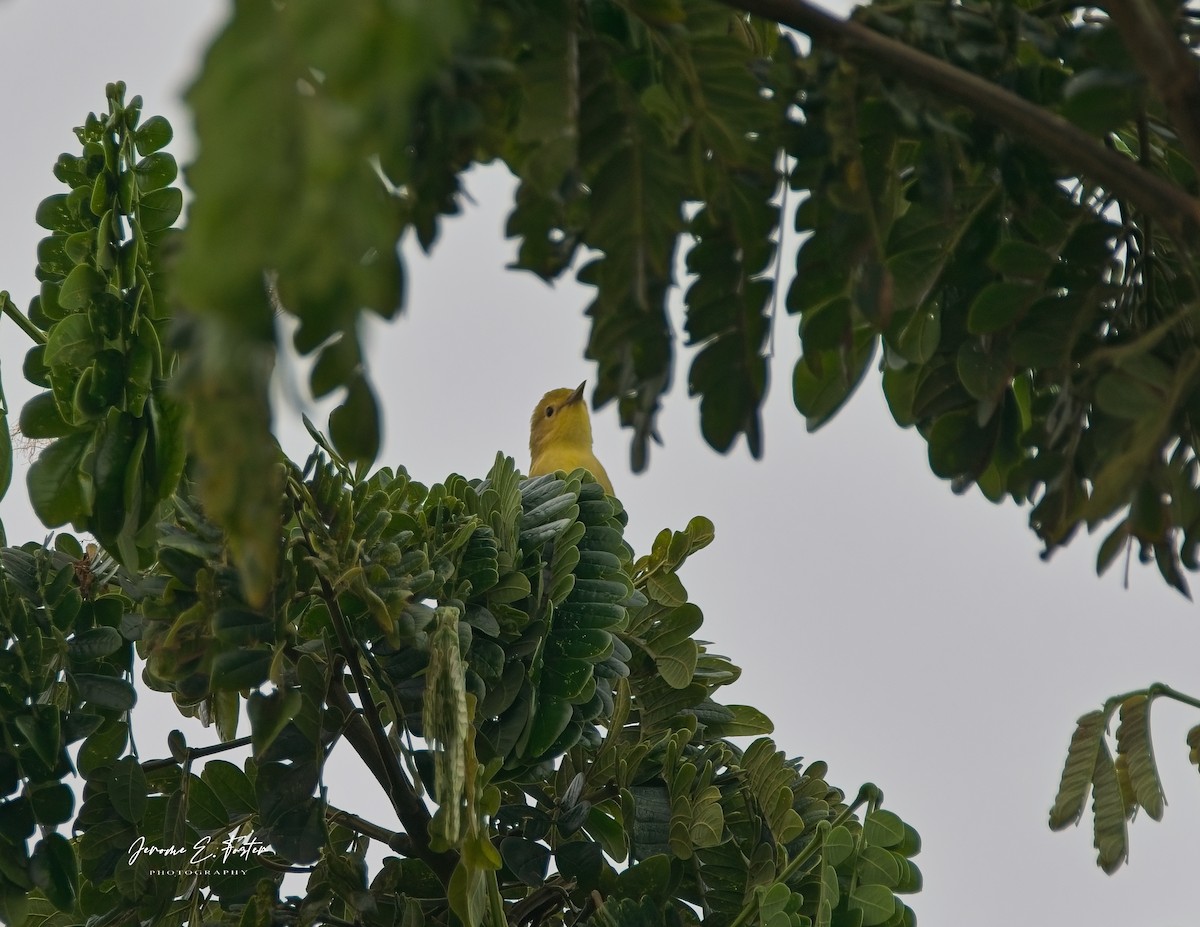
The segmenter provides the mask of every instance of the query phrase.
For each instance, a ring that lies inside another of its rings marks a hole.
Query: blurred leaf
[[[854,334],[852,348],[845,353],[825,352],[816,360],[804,358],[797,362],[793,377],[793,399],[797,408],[806,418],[808,431],[815,431],[829,420],[849,398],[862,380],[874,355],[877,342],[876,334],[868,329],[861,329]]]
[[[378,454],[380,445],[380,411],[373,391],[365,378],[359,377],[350,382],[346,399],[330,414],[330,434],[336,448],[347,460],[371,463]]]

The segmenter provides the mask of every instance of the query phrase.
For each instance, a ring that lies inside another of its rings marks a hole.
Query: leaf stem
[[[233,740],[205,747],[187,748],[185,760],[182,764],[178,763],[174,758],[166,758],[150,760],[141,763],[143,771],[148,772],[177,765],[184,765],[192,763],[195,759],[251,745],[251,736],[245,736]]]
[[[1161,683],[1153,683],[1147,688],[1146,693],[1149,698],[1153,698],[1159,696],[1164,696],[1195,708],[1200,709],[1200,698],[1188,695],[1177,690],[1168,685]]]
[[[33,324],[27,316],[20,312],[12,301],[8,291],[0,291],[0,310],[7,316],[38,345],[45,345],[47,341],[47,334]]]

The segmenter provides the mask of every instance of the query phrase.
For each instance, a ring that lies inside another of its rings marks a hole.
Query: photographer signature
[[[191,848],[181,845],[159,846],[147,845],[144,836],[139,836],[129,847],[129,862],[131,866],[143,855],[150,857],[160,856],[171,859],[176,859],[191,853],[188,863],[194,865],[219,857],[222,863],[228,862],[231,857],[246,859],[267,852],[269,847],[250,835],[230,835],[225,837],[215,849],[210,849],[212,838],[208,836],[201,837]]]

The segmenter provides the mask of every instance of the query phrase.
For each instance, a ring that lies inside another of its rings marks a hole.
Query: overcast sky
[[[874,374],[833,423],[811,436],[789,398],[798,323],[780,307],[765,424],[765,460],[754,463],[741,444],[723,458],[703,444],[681,365],[659,426],[666,446],[653,449],[649,471],[634,477],[628,466],[628,441],[611,406],[595,416],[596,449],[631,516],[630,541],[643,553],[656,532],[703,513],[716,524],[716,542],[686,567],[683,579],[707,618],[700,635],[745,670],[724,701],[754,704],[775,719],[777,743],[790,754],[829,761],[831,782],[852,795],[865,780],[882,786],[886,804],[921,831],[924,892],[906,899],[925,927],[1059,923],[1172,925],[1195,920],[1195,831],[1200,824],[1200,778],[1188,762],[1184,733],[1200,716],[1163,700],[1154,707],[1154,740],[1169,803],[1163,824],[1138,820],[1132,828],[1130,864],[1112,878],[1095,867],[1090,826],[1052,835],[1045,823],[1075,719],[1110,695],[1159,681],[1200,693],[1196,608],[1135,562],[1128,592],[1117,568],[1101,580],[1093,574],[1096,538],[1083,537],[1046,564],[1026,523],[1028,509],[990,504],[976,492],[961,498],[930,473],[920,437],[893,424]],[[504,269],[515,250],[502,236],[512,182],[502,168],[472,173],[463,215],[448,224],[431,260],[406,247],[411,285],[403,319],[370,331],[370,365],[386,405],[384,464],[402,464],[426,484],[453,472],[482,477],[499,449],[526,465],[528,415],[543,391],[594,377],[584,353],[588,290],[565,282],[554,288]],[[0,16],[0,283],[23,309],[35,292],[36,204],[61,188],[50,172],[58,153],[77,147],[70,129],[104,104],[104,82],[121,79],[176,126],[175,155],[186,162],[193,148],[181,96],[227,6],[220,0],[120,0],[84,5],[53,0],[7,0]],[[134,728],[144,757],[166,755],[165,731],[182,725],[194,744],[214,737],[174,714],[169,701],[145,699]],[[19,373],[27,339],[9,320],[0,320],[0,370],[13,418],[31,392]],[[24,458],[0,511],[11,544],[44,537],[24,498]],[[332,802],[368,814],[373,785],[351,762],[338,763],[330,780]],[[277,407],[278,433],[297,460],[309,450],[296,406]]]

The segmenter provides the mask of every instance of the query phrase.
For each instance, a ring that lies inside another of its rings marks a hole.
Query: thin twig
[[[251,736],[245,736],[231,741],[205,747],[187,748],[184,764],[190,763],[196,759],[250,745],[251,741]],[[145,761],[141,763],[144,773],[181,764],[173,757]]]

